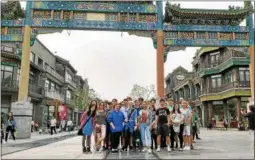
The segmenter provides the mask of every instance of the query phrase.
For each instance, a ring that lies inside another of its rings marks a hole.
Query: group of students
[[[95,139],[95,149],[100,152],[104,149],[110,149],[114,152],[118,152],[120,149],[119,145],[122,144],[122,151],[135,150],[151,153],[154,148],[158,153],[162,147],[167,147],[168,152],[178,148],[178,142],[180,142],[179,151],[193,149],[192,143],[196,133],[196,125],[199,120],[195,112],[195,108],[191,108],[185,100],[181,99],[179,103],[174,103],[172,99],[168,99],[168,104],[164,99],[160,99],[158,106],[155,99],[153,99],[149,102],[144,101],[142,97],[133,102],[131,98],[126,98],[119,104],[116,98],[107,104],[102,102],[98,103],[92,100],[88,108],[82,115],[80,122],[80,126],[83,136],[82,141],[83,153],[91,153],[91,136],[94,135]],[[199,139],[201,138],[195,137]]]

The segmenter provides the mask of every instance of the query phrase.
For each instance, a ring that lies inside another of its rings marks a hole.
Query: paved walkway
[[[47,145],[31,149],[26,150],[3,156],[2,159],[104,159],[106,155],[106,151],[101,153],[97,152],[92,154],[83,154],[82,152],[82,148],[81,143],[82,137],[80,136],[76,136],[76,137],[57,142]]]
[[[202,128],[201,135],[202,140],[194,140],[197,142],[194,144],[195,150],[187,151],[181,151],[183,152],[177,151],[167,152],[166,149],[161,151],[162,152],[153,152],[155,156],[161,159],[216,159],[254,159],[254,149],[252,146],[254,143],[254,139],[252,139],[252,135],[248,133],[250,132],[244,131],[238,131],[234,130],[228,131],[222,131],[212,130],[208,131]]]
[[[134,152],[126,153],[128,152],[114,153],[110,153],[106,159],[153,159],[157,158],[162,159],[210,159],[214,158],[221,159],[254,159],[254,148],[252,148],[254,141],[251,136],[248,132],[234,131],[220,131],[214,130],[208,131],[203,129],[202,128],[200,138],[201,136],[202,140],[197,140],[195,144],[195,150],[178,152],[180,151],[174,151],[170,153],[165,150],[161,150],[161,152],[153,152],[153,154]],[[77,136],[76,137],[53,143],[43,146],[22,151],[11,154],[6,155],[1,158],[6,159],[105,159],[107,153],[105,152],[100,153],[96,152],[92,154],[82,154],[81,139],[83,137]]]
[[[32,133],[31,138],[29,139],[17,139],[15,142],[11,139],[8,140],[8,143],[2,145],[1,155],[9,154],[12,153],[23,150],[39,146],[46,145],[50,143],[65,139],[69,137],[69,138],[77,134],[77,131],[72,131],[74,132],[63,132],[56,134],[52,135],[48,134],[44,134]]]

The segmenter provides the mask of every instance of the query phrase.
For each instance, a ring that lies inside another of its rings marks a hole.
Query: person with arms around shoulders
[[[155,128],[156,118],[156,99],[152,98],[154,99],[151,99],[151,103],[150,110],[152,114],[152,120],[151,135],[151,149],[155,148],[156,150],[157,144],[157,129]]]
[[[95,121],[95,131],[96,139],[95,137],[96,141],[94,142],[96,142],[96,146],[99,150],[99,152],[102,152],[103,150],[104,141],[106,133],[106,114],[105,107],[103,102],[102,102],[98,104],[100,105],[99,106],[96,112]]]
[[[181,112],[179,108],[179,105],[176,103],[174,106],[171,116],[171,125],[172,123],[171,132],[171,148],[174,149],[174,142],[176,142],[176,148],[178,148],[178,137],[180,133],[180,127],[181,121],[182,123],[184,118],[183,115],[182,116]],[[181,148],[178,150],[181,151]]]
[[[160,101],[160,107],[156,112],[156,119],[157,137],[157,143],[158,147],[157,148],[157,152],[161,151],[160,150],[161,136],[165,136],[166,138],[167,149],[169,152],[171,151],[170,144],[169,128],[170,124],[170,111],[166,108],[165,104],[165,100],[163,99],[162,99]]]
[[[189,150],[192,148],[190,147],[192,143],[191,142],[191,137],[190,139],[191,133],[191,122],[192,114],[190,110],[191,109],[186,108],[188,107],[188,103],[186,101],[182,101],[182,106],[181,110],[180,110],[182,114],[184,117],[184,126],[183,133],[184,143],[185,147],[184,145],[184,150]]]
[[[108,123],[109,121],[111,132],[111,142],[112,152],[118,152],[118,148],[120,140],[120,137],[123,131],[124,127],[124,119],[125,121],[124,115],[120,110],[120,104],[117,104],[114,109],[114,110],[111,111],[107,118]]]
[[[16,122],[12,112],[9,112],[7,121],[6,122],[6,127],[5,125],[6,131],[5,138],[5,142],[7,142],[9,137],[8,136],[10,131],[12,136],[12,137],[15,142],[16,137],[15,139],[15,134],[14,134],[16,131],[16,126],[17,128],[16,123]]]
[[[82,141],[83,153],[91,153],[91,147],[90,149],[91,143],[91,138],[93,131],[95,127],[95,118],[97,107],[97,103],[94,99],[90,104],[88,110],[89,111],[84,111],[84,113],[82,115],[80,122],[80,128],[82,128],[82,135],[83,133]]]
[[[143,143],[143,147],[144,147],[142,151],[145,152],[147,149],[149,154],[150,152],[151,154],[151,135],[150,130],[152,127],[152,118],[151,111],[146,107],[148,107],[146,102],[144,102],[146,101],[142,102],[142,107],[143,107],[141,111],[140,109],[139,116],[139,123],[141,135],[142,143]]]
[[[130,150],[133,150],[133,145],[134,147],[133,140],[134,132],[138,129],[137,126],[138,126],[137,119],[137,111],[134,107],[133,109],[133,105],[132,101],[129,101],[128,104],[128,123],[127,121],[125,131],[126,133],[124,147],[124,151],[127,151],[128,145]]]

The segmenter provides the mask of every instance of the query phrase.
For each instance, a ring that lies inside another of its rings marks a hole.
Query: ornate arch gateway
[[[28,89],[30,47],[35,39],[36,35],[46,33],[58,32],[64,29],[73,30],[124,31],[132,35],[152,38],[154,47],[157,51],[157,91],[159,97],[164,97],[164,64],[168,52],[183,49],[187,47],[226,46],[233,47],[249,47],[250,57],[250,64],[252,96],[254,97],[254,34],[252,14],[254,10],[251,2],[246,1],[244,7],[234,7],[230,6],[229,9],[224,10],[188,9],[181,8],[180,5],[174,5],[167,3],[165,9],[165,14],[163,14],[163,6],[162,1],[149,2],[129,1],[67,1],[28,1],[26,4],[25,18],[20,20],[2,20],[1,25],[1,42],[20,42],[20,49],[22,50],[21,75],[19,90],[19,100],[27,99]],[[246,26],[238,26],[245,19],[247,19]]]

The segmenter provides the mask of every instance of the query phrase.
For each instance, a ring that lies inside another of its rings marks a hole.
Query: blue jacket
[[[10,121],[12,127],[16,128],[16,123],[15,119],[14,119]],[[9,125],[9,120],[10,119],[6,120],[6,129]]]
[[[113,123],[113,124],[115,127],[115,129],[112,128],[110,124],[111,133],[112,132],[122,132],[124,127],[123,125],[124,121],[125,117],[124,119],[124,114],[120,111],[114,110],[110,112],[107,118],[107,120],[109,123]]]

